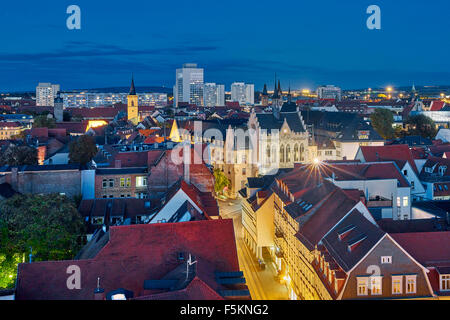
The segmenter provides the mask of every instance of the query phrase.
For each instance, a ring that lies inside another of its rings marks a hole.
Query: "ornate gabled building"
[[[288,96],[288,101],[281,105],[281,89],[276,89],[272,101],[272,113],[256,113],[253,109],[248,122],[248,128],[255,131],[257,139],[257,153],[258,157],[256,165],[259,167],[259,174],[267,174],[281,168],[293,168],[295,163],[312,161],[315,155],[309,151],[309,135],[301,114],[296,104],[292,101],[290,93]]]

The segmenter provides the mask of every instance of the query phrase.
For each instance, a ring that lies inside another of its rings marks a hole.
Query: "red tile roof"
[[[23,126],[18,122],[0,122],[0,128],[18,128]]]
[[[413,156],[410,149],[408,145],[387,145],[383,146],[361,146],[360,148],[366,162],[389,161],[394,160],[401,160],[408,161],[411,166],[416,173],[418,172]]]
[[[347,164],[343,163],[325,164],[320,167],[324,174],[327,174],[330,178],[334,172],[336,180],[341,180],[345,181],[352,180],[366,180],[389,179],[397,179],[401,187],[409,187],[410,185],[394,163],[390,162],[374,162],[370,163],[351,163]]]
[[[135,297],[147,295],[143,287],[144,281],[160,279],[184,262],[178,262],[177,253],[183,252],[192,254],[197,261],[197,275],[210,287],[217,290],[218,286],[213,276],[206,274],[205,268],[211,271],[228,272],[238,271],[239,267],[232,219],[208,220],[188,222],[151,224],[111,227],[109,233],[109,240],[93,259],[25,263],[19,264],[18,269],[16,300],[54,299],[81,300],[91,300],[99,277],[101,287],[105,289],[105,293],[121,288],[133,291]],[[68,276],[67,269],[71,264],[79,267],[81,271],[81,290],[69,290],[66,285]],[[196,295],[200,291],[196,288]],[[193,286],[199,285],[195,282]]]
[[[450,266],[450,240],[450,231],[446,231],[444,232],[428,232],[406,233],[397,233],[391,234],[395,241],[399,243],[407,252],[423,265],[427,267]]]
[[[430,111],[440,111],[443,107],[444,109],[445,103],[444,101],[443,101],[432,101],[430,108]]]
[[[225,299],[221,296],[214,290],[203,281],[196,276],[189,284],[187,287],[181,290],[168,292],[139,297],[133,300],[223,300]]]

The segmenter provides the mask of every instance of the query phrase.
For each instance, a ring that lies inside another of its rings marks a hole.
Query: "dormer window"
[[[354,225],[350,225],[346,227],[345,228],[340,230],[339,232],[338,230],[338,236],[340,240],[343,240],[351,231],[355,229],[355,227]]]
[[[355,250],[367,237],[366,235],[362,234],[355,238],[354,238],[348,242],[348,251],[351,252]]]
[[[447,167],[445,166],[440,166],[439,169],[439,174],[440,176],[444,176],[447,169]]]

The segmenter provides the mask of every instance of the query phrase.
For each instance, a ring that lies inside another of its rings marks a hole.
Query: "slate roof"
[[[282,125],[283,125],[285,118],[289,127],[293,132],[300,133],[305,132],[306,130],[302,122],[301,115],[298,113],[292,114],[294,113],[280,113],[280,116],[278,120],[272,113],[257,113],[256,115],[259,125],[262,129],[271,130],[281,130]]]
[[[355,208],[351,213],[336,225],[323,239],[323,244],[333,258],[346,273],[355,266],[373,247],[385,234],[383,231],[367,219]],[[348,230],[349,228],[353,228],[344,238],[340,238],[339,235],[344,230]],[[349,250],[350,245],[359,239],[363,239],[358,245]]]
[[[301,113],[306,125],[313,125],[315,130],[321,130],[327,132],[336,136],[336,139],[344,142],[361,141],[384,141],[377,132],[358,115],[354,113],[334,112],[303,110]],[[368,139],[359,139],[358,135],[358,131],[368,131],[369,133]]]

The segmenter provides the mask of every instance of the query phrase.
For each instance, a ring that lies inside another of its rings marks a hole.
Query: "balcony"
[[[392,200],[385,198],[381,196],[377,196],[375,197],[371,197],[367,202],[367,206],[368,208],[387,207],[392,207]]]
[[[277,229],[276,229],[275,233],[275,237],[279,239],[282,238],[284,238],[284,234],[281,230]]]
[[[283,258],[284,256],[283,251],[281,250],[279,250],[275,252],[276,257],[279,258]]]

